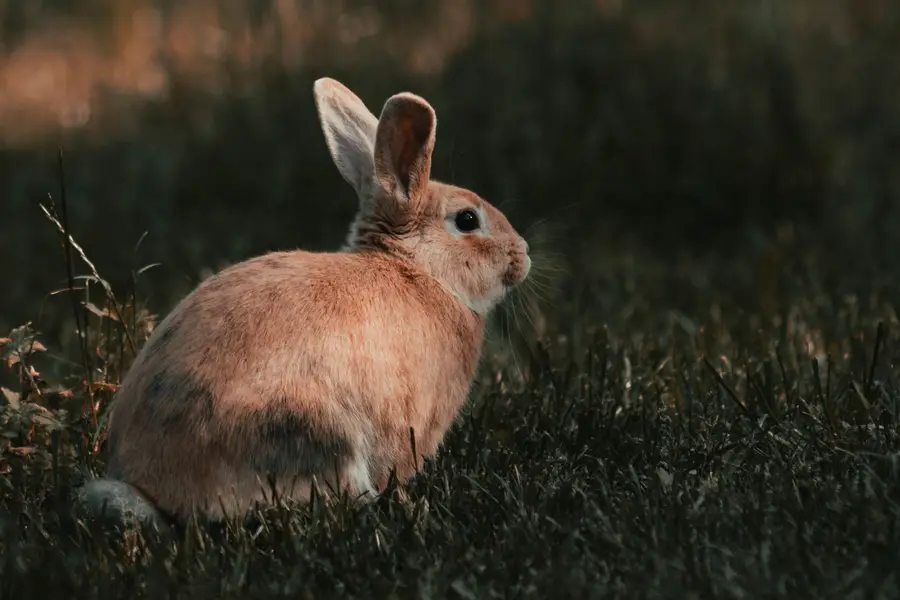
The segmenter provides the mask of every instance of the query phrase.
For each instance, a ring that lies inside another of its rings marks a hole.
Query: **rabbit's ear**
[[[393,96],[385,103],[379,121],[375,143],[375,174],[383,190],[402,204],[416,206],[421,202],[429,181],[436,129],[436,115],[430,104],[420,97],[410,93],[405,92]]]
[[[342,176],[356,191],[361,198],[368,194],[368,188],[374,175],[373,152],[378,124],[378,120],[355,94],[336,80],[329,78],[320,78],[314,82],[314,94],[316,107],[329,151]]]

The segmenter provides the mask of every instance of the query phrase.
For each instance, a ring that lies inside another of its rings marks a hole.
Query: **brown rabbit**
[[[182,522],[193,512],[212,518],[247,512],[257,501],[268,502],[273,483],[282,499],[307,500],[314,479],[321,491],[344,488],[354,495],[375,494],[384,487],[393,466],[402,482],[422,464],[412,454],[411,427],[419,456],[433,455],[467,397],[479,360],[486,316],[510,288],[524,281],[531,267],[527,244],[499,211],[473,192],[429,179],[436,126],[435,112],[425,100],[408,92],[392,96],[377,119],[356,95],[335,80],[323,78],[314,83],[315,102],[330,153],[340,172],[358,193],[360,205],[344,248],[339,253],[273,252],[229,267],[201,283],[160,324],[137,357],[115,399],[109,424],[108,479],[93,479],[80,490],[80,500],[97,511],[103,505],[110,513],[158,522],[161,513]]]

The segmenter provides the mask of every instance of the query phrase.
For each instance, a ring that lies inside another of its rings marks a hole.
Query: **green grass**
[[[134,530],[122,536],[83,519],[72,507],[69,494],[89,470],[102,470],[102,418],[112,387],[127,367],[128,344],[118,321],[91,313],[86,347],[92,370],[94,404],[87,400],[86,371],[76,360],[55,385],[25,371],[23,365],[56,364],[53,347],[37,353],[27,330],[16,331],[3,350],[20,382],[18,401],[0,408],[0,429],[3,433],[0,586],[3,598],[260,598],[264,597],[429,598],[682,598],[695,597],[896,598],[900,510],[898,463],[898,378],[893,366],[900,346],[891,286],[854,295],[846,287],[816,282],[850,280],[850,267],[796,260],[777,266],[769,289],[746,275],[750,257],[737,262],[711,261],[662,266],[645,257],[586,268],[542,309],[555,316],[541,341],[526,332],[515,359],[505,359],[491,342],[471,402],[436,456],[400,495],[391,493],[371,504],[279,506],[260,512],[253,524],[193,524],[169,534]],[[145,314],[121,300],[122,315]],[[137,322],[131,330],[137,346],[143,338]]]

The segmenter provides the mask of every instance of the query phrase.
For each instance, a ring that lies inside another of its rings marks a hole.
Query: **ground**
[[[471,402],[437,455],[399,495],[390,491],[376,503],[278,507],[259,513],[256,524],[196,525],[168,534],[133,529],[120,537],[73,512],[68,494],[89,469],[102,470],[102,452],[91,451],[102,437],[102,411],[82,410],[86,395],[77,360],[59,384],[46,383],[38,370],[25,375],[18,392],[7,387],[2,427],[5,434],[0,531],[2,597],[22,599],[45,597],[314,598],[608,598],[896,597],[900,511],[898,488],[898,382],[893,366],[899,339],[890,286],[861,296],[819,283],[839,276],[811,261],[776,268],[767,296],[757,280],[741,279],[733,265],[710,261],[659,270],[630,261],[598,267],[564,303],[543,305],[548,319],[512,357],[501,352],[505,334],[491,340]],[[52,354],[21,328],[12,334],[4,350],[12,374]],[[93,384],[96,405],[108,402],[119,354],[94,352],[94,371],[113,374]],[[506,309],[495,334],[526,315]],[[92,339],[97,348],[115,337],[98,327]],[[746,289],[755,289],[762,300],[747,301]],[[135,327],[133,341],[140,345],[140,327]]]

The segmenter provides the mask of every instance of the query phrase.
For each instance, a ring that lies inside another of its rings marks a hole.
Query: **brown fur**
[[[330,151],[341,172],[360,195],[360,211],[342,253],[274,252],[234,265],[204,281],[164,319],[137,358],[115,399],[109,430],[109,477],[131,485],[160,510],[184,519],[192,510],[212,516],[249,510],[256,501],[267,501],[270,477],[283,497],[306,500],[312,481],[361,494],[382,489],[393,467],[402,481],[413,475],[423,456],[433,455],[465,400],[479,361],[486,316],[510,287],[528,276],[527,245],[498,210],[469,190],[429,180],[436,121],[432,108],[418,96],[400,93],[387,101],[380,120],[373,117],[349,90],[331,79],[316,83],[316,99]],[[485,223],[479,231],[465,234],[454,228],[454,216],[462,209],[474,208]],[[411,455],[410,428],[414,430],[418,456]]]

